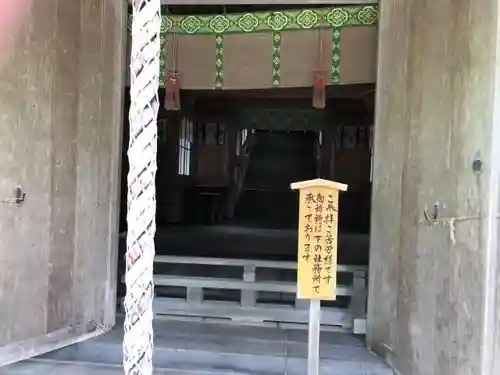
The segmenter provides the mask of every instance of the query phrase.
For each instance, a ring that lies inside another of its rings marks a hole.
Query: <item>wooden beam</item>
[[[265,100],[269,98],[274,100],[281,99],[285,100],[302,99],[310,99],[312,96],[312,86],[310,87],[278,88],[233,90],[182,90],[187,95],[191,95],[204,98],[209,97],[217,97],[219,101],[222,96],[226,99],[242,98],[246,101],[254,99]],[[327,86],[327,99],[363,100],[364,94],[368,92],[373,91],[375,87],[375,83],[363,83],[365,84],[335,85]],[[160,91],[164,90],[163,87]]]
[[[272,261],[248,259],[219,258],[203,257],[174,256],[168,255],[156,255],[154,260],[156,263],[183,264],[191,264],[215,266],[242,266],[240,267],[254,265],[258,268],[289,269],[297,270],[297,263],[290,261]],[[339,265],[337,267],[337,272],[340,273],[344,272],[346,273],[363,272],[367,273],[368,269],[368,266],[348,265]],[[126,236],[123,233],[122,236]]]
[[[277,0],[271,1],[267,0],[249,0],[244,2],[245,5],[293,5],[295,4],[299,6],[319,4],[344,5],[361,5],[375,4],[379,1],[369,0],[304,0],[300,1],[296,0]],[[241,0],[223,0],[225,1],[217,0],[161,0],[161,3],[165,5],[177,5],[175,6],[184,5],[241,5]]]
[[[258,304],[254,307],[246,307],[230,302],[216,301],[206,301],[202,304],[195,305],[178,299],[172,298],[156,297],[153,302],[153,309],[155,313],[155,319],[165,316],[184,316],[204,318],[222,318],[231,319],[234,321],[269,322],[292,323],[308,323],[309,309],[295,309],[291,306],[278,305],[274,304]],[[331,307],[327,307],[322,309],[321,324],[342,327],[348,331],[352,331],[352,321],[353,317],[347,309]]]
[[[178,276],[176,275],[154,275],[155,286],[181,287],[192,288],[230,289],[235,290],[264,291],[269,292],[296,293],[297,289],[296,283],[281,281],[259,281],[252,283],[237,279],[225,278]],[[337,285],[337,296],[353,296],[353,287],[344,285]]]

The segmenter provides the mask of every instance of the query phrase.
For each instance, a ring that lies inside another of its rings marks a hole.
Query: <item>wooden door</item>
[[[14,45],[3,53],[0,65],[0,366],[41,354],[102,334],[115,324],[118,226],[118,193],[123,76],[120,40],[124,38],[126,4],[106,0],[58,1],[32,2]]]

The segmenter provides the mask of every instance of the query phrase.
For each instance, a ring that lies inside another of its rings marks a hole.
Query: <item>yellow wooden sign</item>
[[[321,179],[292,183],[291,188],[295,190],[300,190],[298,236],[298,262],[297,285],[297,298],[315,300],[336,300],[336,291],[338,224],[338,211],[339,191],[347,191],[347,185]]]

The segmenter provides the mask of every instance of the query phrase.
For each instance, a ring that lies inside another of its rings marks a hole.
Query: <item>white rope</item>
[[[124,372],[128,375],[152,375],[153,371],[152,359],[153,355],[153,329],[152,324],[153,316],[152,305],[154,292],[153,271],[156,202],[155,193],[155,178],[157,166],[156,158],[157,152],[157,116],[159,105],[158,93],[160,61],[160,29],[161,25],[160,0],[133,0],[132,40],[130,69],[131,77],[130,97],[131,101],[129,114],[130,134],[128,151],[129,165],[128,181],[127,244],[125,281],[127,290],[124,305],[126,315],[124,324],[123,357]]]
[[[452,244],[455,245],[457,244],[456,233],[456,224],[459,222],[463,222],[482,219],[481,216],[465,216],[463,217],[457,217],[434,219],[430,219],[427,217],[423,220],[420,221],[420,223],[425,223],[433,227],[437,225],[447,226],[449,230],[449,238]],[[497,215],[496,218],[500,220],[500,215]],[[483,219],[488,219],[485,216]],[[425,213],[424,216],[428,216]]]

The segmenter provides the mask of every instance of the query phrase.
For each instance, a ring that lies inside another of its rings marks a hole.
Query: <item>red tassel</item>
[[[319,109],[324,109],[326,106],[326,76],[327,72],[326,65],[324,61],[323,50],[323,29],[319,29],[318,38],[318,57],[317,68],[313,72],[314,76],[313,91],[313,97],[312,104],[314,108]]]
[[[180,89],[179,80],[178,74],[174,73],[167,73],[166,92],[165,109],[172,111],[177,111],[181,109],[180,93]]]
[[[177,36],[175,33],[173,37],[172,52],[172,57],[173,65],[172,70],[167,72],[166,91],[165,108],[169,111],[178,111],[181,109],[180,92],[180,84],[179,79],[181,74],[177,72],[177,63],[178,41]]]
[[[321,72],[315,72],[314,78],[313,95],[313,107],[317,109],[324,109],[326,106],[326,88],[325,75]]]

